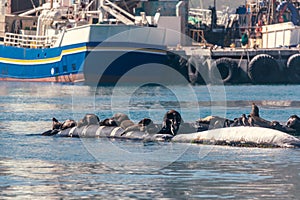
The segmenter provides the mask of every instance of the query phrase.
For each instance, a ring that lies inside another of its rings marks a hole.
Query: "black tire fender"
[[[288,58],[287,65],[287,74],[289,78],[290,81],[293,82],[299,82],[300,80],[300,54],[295,54],[293,55]]]
[[[224,58],[220,58],[215,61],[215,64],[212,65],[211,72],[211,78],[214,80],[220,79],[220,76],[223,83],[227,83],[231,82],[234,77],[235,77],[237,69],[237,63],[233,60],[231,58],[223,57]]]
[[[197,69],[197,62],[196,57],[195,59],[192,55],[188,60],[188,74],[189,82],[193,85],[197,83],[199,73]]]
[[[277,83],[280,81],[279,66],[278,62],[271,56],[267,54],[260,54],[253,57],[253,58],[250,62],[248,68],[248,75],[252,82],[256,84],[268,84]]]

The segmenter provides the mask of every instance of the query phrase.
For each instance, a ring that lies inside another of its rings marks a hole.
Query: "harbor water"
[[[95,88],[83,85],[40,83],[28,83],[2,82],[0,86],[0,199],[161,199],[299,199],[300,179],[300,149],[264,148],[243,148],[227,146],[163,143],[151,143],[103,138],[64,138],[40,136],[42,132],[51,128],[53,116],[61,121],[70,118],[78,120],[88,113],[95,113],[102,119],[110,117],[117,112],[125,112],[136,124],[141,118],[149,117],[156,123],[161,123],[164,113],[170,109],[179,110],[185,122],[193,122],[198,119],[210,115],[223,116],[232,119],[250,113],[251,103],[255,102],[259,107],[261,117],[285,123],[290,115],[296,114],[300,115],[299,85],[250,85],[228,86],[152,85],[132,86],[106,86]]]

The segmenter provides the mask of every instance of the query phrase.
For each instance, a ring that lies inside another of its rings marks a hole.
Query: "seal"
[[[208,117],[198,119],[196,122],[197,123],[199,127],[203,127],[204,130],[205,130],[204,126],[205,128],[206,126],[206,130],[211,129],[221,128],[228,127],[233,123],[235,122],[229,119],[217,116],[206,116]],[[237,119],[236,117],[235,121]]]
[[[152,134],[158,133],[159,131],[158,125],[155,125],[151,119],[149,118],[144,118],[137,123],[139,124],[135,124],[130,126],[125,129],[125,132],[134,131],[138,131],[147,133]]]
[[[119,126],[125,130],[127,128],[134,125],[134,122],[129,119],[128,115],[127,115],[123,113],[115,113],[111,119],[115,120],[115,121],[117,124]]]
[[[176,135],[179,129],[181,122],[182,124],[182,119],[180,113],[175,110],[172,109],[165,113],[164,117],[163,118],[162,128],[159,132],[159,133],[166,134]]]
[[[249,119],[248,122],[254,126],[262,127],[267,128],[272,128],[272,122],[264,119],[260,117],[259,113],[259,109],[257,105],[254,103],[252,103],[251,112],[249,116],[248,115]]]
[[[107,118],[102,121],[100,121],[100,126],[104,126],[117,127],[118,125],[116,121],[114,119],[110,118]]]
[[[259,109],[254,102],[253,104],[252,102],[252,107],[250,115],[252,117],[259,117]]]
[[[149,118],[145,118],[141,120],[140,120],[138,124],[140,127],[140,131],[145,132],[149,134],[154,134],[158,133],[161,128],[160,126],[159,128],[159,125],[153,123],[153,121]]]
[[[71,119],[68,119],[62,123],[60,129],[61,130],[63,130],[77,126],[77,125],[76,121]]]
[[[77,124],[75,120],[69,119],[66,120],[62,123],[60,122],[55,118],[53,116],[52,121],[52,129],[49,130],[42,133],[43,136],[50,136],[54,135],[58,133],[62,130],[65,130],[71,128],[76,127]]]
[[[130,125],[126,127],[123,134],[120,136],[122,136],[128,133],[136,132],[140,132],[144,133],[148,135],[153,135],[158,133],[161,128],[159,125],[153,123],[153,121],[149,118],[144,118],[141,120],[136,124],[132,124],[131,121],[129,122],[126,120],[121,123],[121,126],[124,126],[124,122],[126,122],[126,125]]]
[[[94,125],[99,125],[99,123],[100,121],[98,116],[94,114],[86,114],[83,119],[82,119],[78,122],[77,127],[79,128],[83,126]]]
[[[241,119],[243,126],[250,126],[250,124],[248,118],[247,119],[246,114],[242,114],[242,119]]]
[[[52,130],[56,129],[60,129],[60,128],[62,124],[63,123],[60,123],[57,119],[53,117],[52,120]]]
[[[293,129],[297,132],[300,132],[300,119],[297,115],[293,115],[289,117],[286,123],[286,126]]]
[[[235,118],[233,122],[233,123],[230,124],[231,127],[240,126],[254,126],[252,125],[254,124],[250,125],[252,121],[252,119],[250,115],[249,115],[247,119],[246,114],[242,114],[242,116],[238,118]]]

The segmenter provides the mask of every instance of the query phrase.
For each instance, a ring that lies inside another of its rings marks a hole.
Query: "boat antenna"
[[[268,6],[268,11],[267,24],[272,24],[274,19],[274,15],[275,13],[274,14],[275,7],[274,9],[275,4],[275,0],[270,0]]]
[[[189,8],[191,7],[195,7],[192,1],[190,0],[189,1],[189,3],[190,7]],[[199,1],[201,2],[201,0]],[[199,4],[201,5],[201,3]]]

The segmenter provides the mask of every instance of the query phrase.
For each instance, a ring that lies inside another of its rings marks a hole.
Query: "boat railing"
[[[201,23],[208,25],[208,26],[211,25],[211,21],[212,11],[208,9],[192,8],[190,8],[189,11],[189,15],[192,16],[197,17]],[[217,25],[226,25],[226,24],[228,20],[228,14],[222,11],[217,11]]]
[[[41,36],[29,35],[10,33],[5,33],[4,44],[4,45],[9,46],[15,46],[27,48],[48,48],[53,47],[57,39],[57,36]]]

